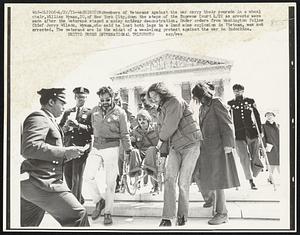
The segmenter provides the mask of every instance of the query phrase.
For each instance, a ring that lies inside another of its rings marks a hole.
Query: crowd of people
[[[21,166],[22,179],[21,184],[21,226],[39,226],[46,211],[50,214],[63,226],[89,226],[88,214],[84,205],[85,200],[82,194],[82,185],[86,184],[90,191],[91,197],[96,206],[91,217],[95,221],[104,210],[104,225],[112,224],[113,205],[116,192],[122,192],[123,159],[129,159],[129,174],[134,177],[145,171],[151,176],[152,194],[158,193],[158,175],[157,157],[161,158],[164,168],[163,201],[162,217],[159,226],[172,226],[172,221],[175,217],[177,226],[185,225],[188,219],[189,201],[189,190],[192,182],[196,183],[205,201],[203,207],[211,207],[215,204],[213,217],[207,222],[212,226],[228,222],[228,212],[226,206],[225,189],[240,187],[240,183],[234,158],[234,149],[239,157],[245,176],[252,190],[258,189],[253,179],[257,174],[254,170],[253,161],[260,162],[261,149],[265,150],[267,161],[270,166],[269,182],[274,184],[273,173],[275,169],[279,172],[279,126],[274,120],[275,115],[272,111],[265,114],[267,121],[263,125],[254,100],[243,96],[244,87],[238,83],[233,86],[234,99],[225,104],[221,99],[214,96],[214,84],[201,82],[191,89],[192,98],[200,105],[198,121],[194,118],[193,111],[185,100],[173,94],[163,82],[153,84],[139,96],[141,101],[136,117],[131,113],[126,102],[123,102],[118,93],[108,86],[103,86],[98,90],[99,104],[91,109],[84,106],[90,91],[84,87],[77,87],[73,90],[75,99],[75,106],[65,111],[66,96],[64,87],[39,90],[41,109],[30,114],[23,123],[21,150],[24,160]],[[176,186],[178,186],[178,202],[176,207]],[[143,183],[148,184],[148,177],[144,177]],[[56,123],[56,118],[61,117],[60,122]]]

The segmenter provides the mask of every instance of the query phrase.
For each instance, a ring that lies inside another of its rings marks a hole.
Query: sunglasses
[[[111,102],[111,98],[106,98],[108,99],[100,99],[100,101],[101,103],[106,102]]]

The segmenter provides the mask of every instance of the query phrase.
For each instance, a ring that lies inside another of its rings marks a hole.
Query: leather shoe
[[[179,216],[177,219],[177,224],[178,226],[182,226],[186,224],[185,223],[186,221],[184,216]]]
[[[104,214],[104,225],[109,225],[113,223],[111,216],[111,214]]]
[[[166,219],[162,219],[160,225],[159,224],[160,227],[165,226],[171,226],[172,225],[170,220]]]
[[[252,191],[253,190],[257,190],[258,189],[254,183],[252,181],[251,186]]]
[[[213,225],[218,225],[223,223],[227,223],[228,222],[228,218],[227,214],[223,214],[217,213],[213,218],[208,221],[208,224]]]
[[[95,209],[92,214],[91,218],[93,219],[91,220],[96,220],[101,215],[101,211],[104,209],[105,205],[105,200],[102,198],[96,205]]]
[[[215,199],[215,194],[213,193],[212,192],[207,200],[205,200],[205,203],[203,205],[204,208],[207,208],[212,207]]]
[[[212,201],[208,201],[204,203],[203,206],[205,208],[207,208],[212,207],[213,203]]]
[[[257,188],[254,182],[253,183],[253,179],[250,179],[249,182],[252,190],[257,190]]]
[[[157,185],[153,186],[153,187],[150,192],[152,194],[158,194],[159,192],[158,185]]]

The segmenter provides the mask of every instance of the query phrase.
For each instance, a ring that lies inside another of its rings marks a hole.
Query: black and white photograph
[[[295,100],[296,4],[291,2],[273,3],[257,3],[138,3],[117,4],[99,3],[68,4],[50,3],[5,3],[4,8],[4,80],[3,231],[48,232],[73,231],[120,232],[257,232],[296,231],[296,203]]]

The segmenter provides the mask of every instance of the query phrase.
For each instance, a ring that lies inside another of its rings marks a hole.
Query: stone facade
[[[191,90],[195,84],[201,81],[208,81],[215,85],[215,95],[222,98],[230,83],[230,72],[232,65],[231,61],[215,58],[196,56],[179,52],[169,51],[165,51],[161,53],[145,59],[120,70],[110,77],[120,90],[121,96],[124,101],[128,102],[130,110],[134,113],[136,113],[140,101],[139,94],[146,89],[152,84],[156,82],[163,81],[169,84],[172,84],[176,94],[180,94],[188,103],[191,101]]]

